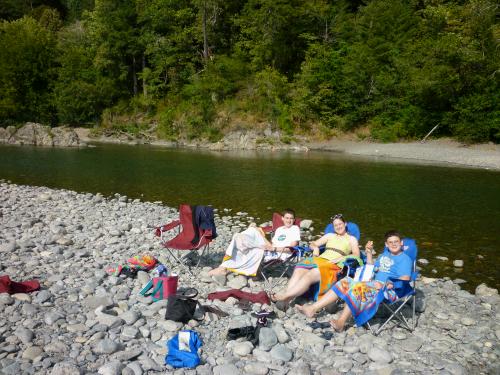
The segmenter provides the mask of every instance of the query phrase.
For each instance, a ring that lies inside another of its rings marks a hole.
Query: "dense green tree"
[[[55,76],[55,64],[56,40],[54,34],[49,30],[40,25],[37,21],[30,17],[24,17],[14,21],[3,21],[0,25],[0,76],[0,122],[5,123],[20,121],[38,121],[51,122],[55,121],[54,112],[51,103],[51,89]]]

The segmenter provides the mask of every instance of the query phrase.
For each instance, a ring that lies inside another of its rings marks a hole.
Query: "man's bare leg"
[[[330,322],[330,323],[332,327],[335,331],[340,332],[344,329],[346,322],[350,317],[351,316],[351,312],[349,307],[346,303],[340,317],[337,320],[333,319]]]

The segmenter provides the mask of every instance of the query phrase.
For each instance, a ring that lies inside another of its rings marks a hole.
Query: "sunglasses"
[[[344,218],[342,214],[337,214],[335,215],[330,218],[332,221],[337,219],[341,219],[343,220]]]

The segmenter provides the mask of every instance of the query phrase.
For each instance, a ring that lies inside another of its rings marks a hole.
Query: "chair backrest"
[[[348,222],[346,223],[347,231],[348,233],[353,236],[359,241],[360,239],[360,231],[359,227],[356,223],[352,222]],[[324,232],[325,234],[330,233],[335,233],[332,222],[331,224],[330,222],[325,228]]]
[[[165,243],[164,246],[169,247],[180,250],[188,250],[197,249],[205,245],[212,240],[206,236],[201,235],[203,234],[201,228],[199,231],[199,235],[195,241],[195,232],[193,222],[192,206],[185,204],[181,204],[179,208],[179,219],[182,230],[173,238]]]

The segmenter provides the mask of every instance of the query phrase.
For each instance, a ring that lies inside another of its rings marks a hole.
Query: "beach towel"
[[[234,273],[249,276],[256,276],[257,271],[262,260],[264,253],[263,248],[266,242],[261,233],[256,227],[250,227],[242,232],[234,235],[227,249],[221,266]]]
[[[346,277],[338,282],[331,288],[338,296],[346,302],[350,309],[357,325],[360,326],[364,324],[374,316],[381,302],[385,299],[391,302],[396,301],[398,297],[393,289],[389,289],[385,286],[379,289],[376,288],[377,281],[356,281],[350,277]]]
[[[225,291],[211,293],[207,296],[209,300],[214,300],[216,299],[224,301],[230,297],[233,297],[241,301],[249,301],[253,303],[258,303],[270,305],[270,301],[268,295],[264,291],[257,293],[244,292],[238,289],[233,289]]]
[[[35,291],[40,289],[40,283],[36,280],[30,280],[19,282],[12,281],[8,275],[0,276],[0,293],[7,293],[11,294],[22,293],[27,293]]]
[[[303,260],[297,264],[296,268],[311,269],[318,268],[320,273],[320,283],[314,284],[311,288],[311,293],[313,294],[314,300],[321,298],[334,284],[337,280],[337,274],[341,269],[338,265],[320,257],[310,257]]]

